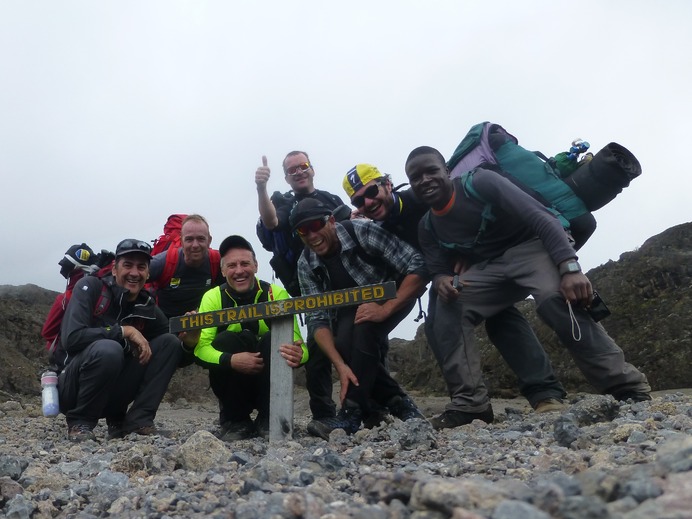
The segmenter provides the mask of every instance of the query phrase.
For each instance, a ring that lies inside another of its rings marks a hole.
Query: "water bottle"
[[[583,141],[582,139],[575,139],[571,144],[570,150],[568,152],[567,158],[570,160],[576,161],[576,160],[580,154],[585,152],[589,149],[590,145],[587,141]]]
[[[52,371],[46,371],[41,375],[42,397],[42,407],[43,415],[47,417],[53,417],[59,415],[59,400],[57,387],[58,381],[58,377],[56,373]]]

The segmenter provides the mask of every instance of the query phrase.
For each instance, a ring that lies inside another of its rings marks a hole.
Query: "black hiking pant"
[[[354,324],[357,307],[350,307],[339,311],[335,328],[334,337],[335,344],[339,353],[354,373],[359,382],[358,386],[349,383],[346,397],[359,405],[366,417],[370,413],[372,401],[381,406],[385,406],[393,396],[405,396],[403,389],[391,376],[382,359],[382,350],[388,342],[388,334],[408,315],[416,300],[412,300],[409,304],[386,320],[380,323],[374,322],[365,322],[358,324]]]
[[[240,373],[231,369],[227,366],[221,367],[210,367],[209,372],[210,387],[219,401],[219,421],[221,425],[227,422],[236,422],[248,419],[250,414],[255,410],[267,417],[269,412],[270,392],[270,373],[271,333],[267,332],[259,339],[250,331],[245,330],[241,332],[225,331],[218,334],[212,343],[215,349],[226,353],[259,352],[264,362],[264,368],[259,374],[251,375]]]
[[[102,339],[94,342],[71,359],[59,377],[58,391],[61,412],[65,414],[68,426],[83,424],[94,427],[102,416],[110,423],[122,424],[122,430],[132,430],[154,425],[154,418],[182,355],[181,344],[175,335],[169,333],[158,336],[149,342],[152,354],[150,361],[145,365],[141,365],[136,357],[124,352],[120,342],[108,339]]]

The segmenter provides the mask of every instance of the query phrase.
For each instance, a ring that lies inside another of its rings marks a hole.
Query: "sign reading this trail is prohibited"
[[[381,284],[360,286],[334,291],[282,300],[269,301],[261,303],[178,317],[173,317],[169,320],[170,332],[175,333],[202,328],[222,326],[228,324],[262,319],[264,320],[289,315],[346,306],[396,298],[396,284],[392,281]]]

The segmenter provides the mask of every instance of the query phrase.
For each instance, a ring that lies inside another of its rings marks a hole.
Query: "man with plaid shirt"
[[[327,439],[333,429],[342,429],[353,434],[370,412],[370,399],[387,408],[400,419],[423,418],[419,410],[389,373],[381,359],[381,345],[386,342],[390,331],[409,313],[416,300],[424,291],[428,279],[422,255],[409,245],[372,222],[355,220],[337,223],[330,209],[317,200],[307,199],[300,202],[291,212],[290,225],[308,247],[298,260],[298,275],[302,295],[320,294],[328,291],[398,280],[397,297],[382,303],[365,303],[357,306],[307,313],[306,320],[309,334],[314,335],[315,341],[337,370],[341,386],[341,410],[333,417],[313,420],[308,426],[308,433]]]

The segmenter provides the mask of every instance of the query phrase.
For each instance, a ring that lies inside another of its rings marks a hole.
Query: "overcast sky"
[[[674,225],[690,221],[692,89],[692,1],[608,1],[353,1],[345,3],[300,0],[267,2],[195,1],[42,2],[0,0],[0,177],[2,181],[2,225],[0,284],[34,284],[58,291],[65,287],[57,263],[70,245],[84,241],[94,249],[113,248],[122,237],[155,239],[170,212],[198,212],[208,217],[216,246],[227,234],[244,234],[260,249],[253,229],[258,216],[254,172],[265,154],[273,171],[270,190],[287,190],[280,164],[288,150],[307,150],[316,170],[316,186],[344,197],[342,177],[355,163],[370,162],[404,183],[404,161],[410,150],[419,145],[435,146],[448,158],[471,125],[486,120],[500,123],[525,146],[552,155],[565,150],[576,136],[589,141],[595,151],[615,140],[637,155],[645,172],[613,202],[595,214],[599,229],[578,255],[587,270],[639,247],[646,239]],[[411,339],[417,327],[412,315],[391,335]],[[261,278],[270,279],[269,254],[258,251]]]

